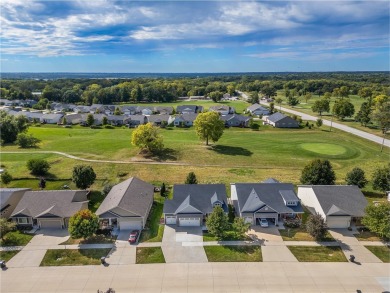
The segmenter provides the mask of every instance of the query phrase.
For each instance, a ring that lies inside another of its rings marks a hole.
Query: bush
[[[6,171],[4,171],[1,175],[1,181],[4,185],[8,185],[13,179],[12,175],[10,174]]]
[[[356,185],[360,188],[363,188],[368,182],[366,178],[365,177],[365,173],[361,168],[357,167],[356,167],[349,172],[348,172],[345,179],[348,185]]]
[[[87,165],[78,165],[73,168],[72,180],[76,185],[76,187],[82,189],[86,189],[90,187],[94,182],[96,178],[96,175],[92,167]]]
[[[113,186],[112,184],[108,183],[109,184],[105,184],[102,191],[103,194],[106,195],[110,192]]]
[[[310,215],[307,220],[306,225],[306,231],[313,237],[317,240],[318,240],[322,239],[325,235],[327,231],[327,227],[324,219],[321,215],[317,213],[316,215]]]
[[[19,133],[17,137],[17,139],[16,143],[22,148],[36,147],[39,142],[41,142],[42,141],[30,135],[23,133]]]
[[[290,228],[296,228],[300,227],[301,223],[301,220],[298,218],[288,218],[284,220],[284,226]]]
[[[107,129],[114,129],[115,127],[111,125],[105,125],[104,128]],[[92,127],[91,126],[91,128],[92,128]]]
[[[49,164],[46,160],[42,159],[31,159],[27,162],[27,166],[28,170],[30,170],[33,175],[36,175],[41,176],[47,174],[48,170],[50,169],[50,165]]]

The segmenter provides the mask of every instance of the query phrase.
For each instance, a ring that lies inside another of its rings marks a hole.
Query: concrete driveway
[[[67,229],[41,229],[43,230],[38,230],[36,234],[28,244],[26,248],[30,249],[34,249],[34,247],[50,246],[57,245],[68,240],[69,236]]]
[[[202,243],[203,241],[203,236],[202,232],[201,227],[178,227],[174,226],[166,225],[164,231],[162,243],[162,251],[163,251],[166,263],[199,263],[208,262]]]
[[[259,241],[262,245],[266,245],[267,242],[283,242],[282,236],[281,238],[278,228],[276,226],[272,226],[265,228],[264,228],[260,226],[251,226],[250,230],[246,234],[251,237],[254,241],[255,240]]]
[[[131,245],[128,241],[129,236],[132,230],[121,230],[116,240],[114,248],[110,252],[107,257],[107,263],[115,265],[121,265],[136,264],[136,245]]]

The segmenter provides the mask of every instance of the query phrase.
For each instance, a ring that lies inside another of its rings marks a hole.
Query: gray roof
[[[352,216],[361,217],[365,215],[364,211],[368,203],[366,199],[363,194],[357,186],[349,185],[315,185],[310,186],[313,190],[323,210],[326,215],[348,215]]]
[[[183,113],[185,114],[181,114],[181,117],[186,121],[190,121],[192,122],[197,118],[198,114],[199,113]]]
[[[160,115],[151,115],[147,117],[148,122],[152,122],[153,123],[165,121],[168,122],[168,120],[170,116],[166,114],[162,114]]]
[[[79,190],[53,190],[51,191],[27,191],[19,202],[11,216],[12,217],[20,215],[24,215],[33,217],[44,216],[45,214],[49,214],[63,218],[70,217],[80,210],[87,207],[87,191]]]
[[[213,202],[218,201],[222,203],[222,207],[226,212],[228,211],[227,204],[227,200],[226,189],[224,184],[183,184],[181,185],[174,185],[173,190],[173,199],[165,201],[163,212],[166,214],[186,213],[186,208],[188,212],[190,207],[192,211],[188,213],[199,213],[208,214],[213,211]]]
[[[203,107],[202,106],[192,105],[179,105],[181,106],[177,106],[177,113],[188,112],[197,113],[202,111],[203,109]]]
[[[20,191],[28,191],[32,189],[28,188],[0,188],[0,204],[3,205],[3,203],[7,202],[10,197],[11,197],[13,193]]]
[[[287,183],[236,183],[237,196],[240,212],[254,212],[263,206],[262,203],[266,205],[274,210],[279,213],[304,213],[301,205],[299,201],[298,206],[286,206],[281,193],[290,195],[294,194],[296,200],[299,200],[295,194],[293,184]]]
[[[279,183],[281,182],[274,178],[267,178],[267,179],[261,182],[262,183]]]
[[[273,114],[268,117],[267,119],[272,122],[277,122],[282,119],[286,117],[287,117],[287,116],[281,113],[277,112]]]
[[[241,122],[245,122],[250,120],[251,118],[252,117],[246,116],[235,114],[226,114],[228,115],[224,115],[220,116],[220,119],[224,121],[228,121],[232,119],[235,119]]]
[[[252,105],[247,108],[248,111],[254,111],[259,109],[263,111],[268,111],[268,109],[256,103]]]
[[[42,119],[57,119],[63,117],[61,116],[65,116],[62,114],[56,113],[58,114],[44,114],[42,115]]]
[[[230,109],[230,107],[226,105],[217,105],[209,107],[209,110],[212,111],[229,111]]]
[[[128,118],[129,116],[130,120],[135,121],[139,121],[143,123],[145,122],[145,117],[147,116],[143,115],[129,115]]]
[[[157,106],[155,107],[154,108],[154,109],[156,112],[168,114],[172,114],[174,109],[173,108],[172,106]]]
[[[144,216],[147,212],[154,195],[154,186],[139,179],[135,177],[132,177],[112,187],[111,191],[108,194],[96,212],[97,215],[101,215],[113,209],[118,207],[122,209],[140,216]]]

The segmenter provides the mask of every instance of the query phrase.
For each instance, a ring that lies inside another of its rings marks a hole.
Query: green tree
[[[119,108],[120,107],[116,107],[114,114],[114,115],[118,115],[117,116],[122,114]]]
[[[40,176],[47,174],[48,170],[50,169],[50,165],[46,160],[42,159],[31,159],[27,161],[27,169],[31,171],[31,174],[35,175]]]
[[[1,177],[1,181],[4,185],[8,185],[13,179],[12,175],[7,171],[5,171],[0,175]]]
[[[365,172],[360,168],[359,167],[355,167],[349,172],[347,174],[345,179],[348,185],[356,185],[360,188],[363,188],[368,182],[365,176]]]
[[[92,126],[94,123],[94,118],[93,113],[92,115],[91,113],[87,115],[87,119],[86,122],[87,126]]]
[[[253,104],[259,103],[259,95],[257,91],[252,91],[253,92],[250,92],[249,97],[249,101],[252,105]]]
[[[105,115],[102,119],[102,125],[107,125],[108,123],[108,119]]]
[[[333,107],[333,112],[338,118],[342,120],[346,117],[348,117],[353,116],[353,115],[355,111],[354,106],[349,100],[345,99],[340,99],[336,101]]]
[[[309,216],[306,222],[306,231],[313,237],[317,240],[321,240],[325,235],[327,231],[327,227],[324,219],[321,215],[317,213],[317,214]]]
[[[349,94],[349,88],[347,86],[343,86],[341,87],[340,87],[339,91],[339,95],[343,98],[348,98]]]
[[[387,167],[385,166],[381,168],[377,168],[374,172],[372,180],[372,185],[374,190],[378,190],[383,192],[388,191],[390,190],[390,163]]]
[[[365,211],[365,215],[362,220],[362,223],[373,232],[377,233],[380,236],[386,238],[390,238],[390,203],[383,202],[377,205],[371,204],[366,207]]]
[[[137,84],[138,85],[134,88],[132,90],[130,94],[130,95],[132,102],[138,102],[142,101],[143,96],[142,93],[142,88]]]
[[[310,93],[306,93],[304,97],[306,104],[308,101],[308,100],[312,98],[312,94],[309,92]]]
[[[241,238],[244,237],[245,233],[248,231],[251,224],[245,222],[244,218],[239,217],[235,217],[237,218],[234,218],[234,221],[232,225],[233,230],[236,235],[237,238]]]
[[[96,175],[92,167],[87,165],[78,165],[73,168],[72,179],[72,181],[75,183],[76,187],[82,189],[86,189],[90,187],[94,182],[96,178]]]
[[[268,98],[276,97],[277,93],[275,88],[270,82],[266,81],[264,83],[263,81],[260,92]]]
[[[291,106],[295,106],[299,104],[299,100],[296,96],[290,95],[287,100],[288,105]]]
[[[165,183],[162,183],[162,185],[160,191],[160,195],[163,197],[165,197],[166,193],[166,188]]]
[[[274,102],[270,102],[272,103],[269,103],[269,108],[270,114],[274,113],[275,111]]]
[[[214,102],[218,102],[222,99],[223,95],[224,94],[220,91],[212,91],[214,92],[210,92],[208,95]]]
[[[5,143],[12,143],[16,141],[18,133],[23,133],[27,131],[29,124],[28,126],[28,121],[26,117],[21,115],[19,116],[14,116],[10,115],[4,111],[0,111],[0,136],[1,140]]]
[[[365,126],[365,128],[370,121],[371,119],[372,108],[370,102],[363,102],[361,105],[359,112],[356,114],[355,119],[357,121],[361,123],[361,125]]]
[[[390,129],[390,101],[385,102],[381,103],[376,103],[376,107],[374,111],[371,116],[372,119],[377,123],[383,134],[383,140],[382,144],[381,151],[383,150],[384,139],[386,135],[386,134]]]
[[[373,94],[372,88],[368,87],[364,87],[359,90],[358,95],[363,98],[371,98]]]
[[[198,182],[196,176],[194,172],[189,172],[191,173],[188,173],[185,183],[186,184],[198,184]]]
[[[322,99],[316,100],[313,105],[312,107],[312,111],[315,112],[319,113],[320,116],[322,116],[322,112],[329,112],[330,108],[330,103],[329,99],[323,98]]]
[[[83,238],[85,239],[92,236],[95,233],[99,226],[99,220],[97,216],[89,210],[85,209],[86,210],[80,210],[69,219],[69,224],[68,229],[69,233],[72,238]]]
[[[301,184],[314,185],[334,185],[336,178],[331,163],[327,160],[315,159],[305,166],[302,172],[300,180]]]
[[[323,124],[323,120],[319,118],[316,120],[316,123],[317,127],[321,127]]]
[[[235,93],[235,86],[231,84],[227,86],[227,93],[231,96],[233,96]]]
[[[132,133],[131,144],[141,149],[141,151],[146,151],[150,153],[156,153],[161,151],[164,147],[163,143],[163,139],[159,132],[158,127],[153,126],[152,123],[146,123],[148,124],[138,126]]]
[[[15,230],[16,226],[16,223],[12,221],[8,221],[8,220],[4,218],[0,218],[0,236],[4,243],[4,236],[9,232]]]
[[[225,232],[229,227],[228,217],[227,215],[221,207],[217,206],[213,209],[213,211],[207,218],[206,222],[206,226],[209,232],[215,236],[220,239],[224,236]]]
[[[19,133],[17,137],[17,144],[22,148],[36,147],[38,143],[39,143],[42,141],[37,138],[33,137],[30,133],[30,135],[23,133]]]
[[[281,105],[283,101],[283,99],[279,97],[275,99],[275,103],[279,105],[281,111]]]
[[[196,133],[201,140],[206,141],[206,145],[208,145],[209,139],[214,142],[217,142],[223,134],[224,128],[224,122],[220,118],[218,112],[207,112],[205,113],[200,113],[194,121],[194,125]]]

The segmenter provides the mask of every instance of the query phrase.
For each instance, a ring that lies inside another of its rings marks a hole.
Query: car
[[[260,219],[260,226],[263,227],[268,227],[268,221],[265,219]]]
[[[132,230],[134,231],[130,231],[132,232],[130,233],[128,241],[132,244],[137,242],[139,234],[140,231],[138,230]]]

